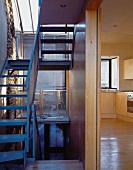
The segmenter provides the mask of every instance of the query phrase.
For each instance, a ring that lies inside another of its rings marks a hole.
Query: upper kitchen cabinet
[[[124,60],[124,79],[133,79],[133,59],[126,59],[128,60]]]

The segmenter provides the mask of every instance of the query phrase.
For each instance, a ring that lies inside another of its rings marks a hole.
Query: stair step
[[[24,134],[3,134],[5,135],[0,135],[0,143],[7,143],[18,142],[22,142],[26,140],[26,135]]]
[[[0,119],[0,126],[17,126],[26,125],[27,124],[27,120],[25,119]]]
[[[3,97],[10,97],[15,98],[15,97],[19,98],[23,98],[27,97],[27,94],[0,94],[0,98]]]
[[[42,54],[72,54],[72,50],[42,50]]]
[[[74,41],[71,39],[41,39],[41,43],[49,43],[47,44],[56,43],[72,43]]]
[[[4,75],[0,76],[0,78],[20,78],[27,77],[27,75]]]
[[[0,162],[9,161],[13,160],[20,159],[24,158],[25,155],[23,150],[19,150],[21,151],[14,151],[4,152],[0,152]]]
[[[17,66],[9,66],[11,65],[5,67],[5,69],[6,69],[9,70],[7,69],[14,70],[28,70],[28,66],[23,67]]]
[[[27,106],[0,106],[0,110],[27,110]]]
[[[26,85],[24,84],[0,84],[0,87],[26,87]]]
[[[40,27],[40,32],[74,32],[74,27]]]
[[[39,63],[39,70],[70,70],[72,66],[72,62],[70,61],[47,61],[49,60],[44,61],[40,60]]]
[[[29,64],[30,60],[28,59],[20,59],[18,60],[8,60],[8,63],[7,64],[9,65],[21,67],[25,66],[29,66]]]

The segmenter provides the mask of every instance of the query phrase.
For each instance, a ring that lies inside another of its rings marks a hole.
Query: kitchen
[[[133,59],[128,59],[121,61],[122,65],[123,66],[120,66],[120,62],[118,59],[118,74],[117,77],[119,81],[117,83],[117,88],[102,88],[101,91],[101,118],[117,118],[125,120],[131,122],[133,122],[133,91],[131,85],[132,87],[133,72],[132,74],[131,70],[133,67]],[[123,77],[118,76],[119,74],[120,76],[120,67]],[[121,88],[124,87],[126,88]],[[121,85],[120,83],[121,81]],[[120,57],[119,58],[120,60]]]

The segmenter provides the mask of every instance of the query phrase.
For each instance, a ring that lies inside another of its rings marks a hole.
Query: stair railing
[[[32,112],[33,120],[32,127],[33,125],[32,129],[33,127],[33,131],[32,146],[33,144],[32,151],[32,158],[35,160],[41,160],[42,158],[41,144],[40,141],[39,134],[37,121],[36,114],[35,104],[32,104]]]
[[[29,144],[30,130],[31,114],[31,106],[34,101],[35,93],[36,84],[37,78],[38,69],[39,53],[39,39],[40,23],[40,9],[39,7],[38,21],[38,25],[34,41],[34,43],[32,51],[29,65],[27,75],[26,81],[27,97],[27,147],[26,149],[28,153],[29,150]]]

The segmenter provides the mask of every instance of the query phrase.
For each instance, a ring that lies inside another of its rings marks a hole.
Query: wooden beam
[[[100,78],[101,74],[100,67],[101,63],[100,50],[100,43],[101,45],[100,38],[100,12],[97,10],[87,10],[86,13],[86,67],[85,74],[86,72],[85,83],[85,133],[85,170],[90,170],[88,169],[95,170],[99,170],[100,168],[100,93],[101,89],[100,85],[101,83]]]
[[[85,9],[90,10],[95,10],[99,8],[103,0],[89,0],[88,5],[87,3],[87,8]]]

